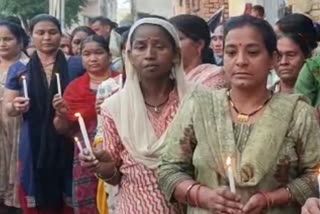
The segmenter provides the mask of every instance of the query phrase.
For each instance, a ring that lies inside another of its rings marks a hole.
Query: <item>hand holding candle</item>
[[[80,128],[83,138],[86,148],[89,150],[90,154],[94,155],[93,154],[92,148],[91,146],[87,131],[84,120],[83,119],[80,113],[76,113],[75,115],[78,119],[78,121]]]
[[[23,85],[24,97],[28,99],[28,95],[27,84],[26,77],[25,76],[21,76]]]
[[[61,87],[60,77],[59,73],[55,73],[57,82],[58,93],[61,97],[62,96],[62,92]]]
[[[236,193],[235,182],[233,174],[232,165],[232,161],[231,157],[228,157],[226,162],[227,168],[227,173],[229,182],[229,186],[232,193]]]
[[[74,139],[81,154],[83,152],[83,148],[78,138],[76,137],[74,137]]]

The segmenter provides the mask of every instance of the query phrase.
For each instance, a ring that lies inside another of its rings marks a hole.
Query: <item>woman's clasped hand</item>
[[[242,214],[243,212],[243,206],[240,202],[241,199],[240,196],[233,193],[226,187],[221,187],[213,190],[208,188],[201,188],[204,190],[202,190],[204,194],[199,194],[206,197],[203,198],[199,197],[200,207],[201,205],[208,210],[218,213],[225,213]]]
[[[233,193],[226,187],[220,187],[213,190],[208,188],[202,188],[198,190],[203,192],[198,195],[205,197],[198,198],[200,207],[204,208],[218,214],[260,214],[267,210],[268,202],[265,196],[261,193],[257,193],[252,196],[246,203],[241,203],[241,196],[237,194]]]

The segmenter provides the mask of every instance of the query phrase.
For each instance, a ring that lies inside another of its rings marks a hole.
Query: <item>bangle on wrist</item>
[[[199,198],[200,198],[199,193],[200,195],[200,188],[203,186],[199,184],[196,190],[195,197],[195,203],[196,207],[200,208],[198,207],[200,207],[200,203]]]
[[[198,185],[200,184],[196,182],[194,183],[189,185],[186,192],[185,197],[185,199],[186,203],[192,206],[195,206],[195,204],[191,202],[190,197],[190,193],[193,188],[197,185]]]
[[[293,198],[293,197],[292,193],[289,187],[288,186],[283,188],[287,191],[288,195],[288,204],[287,202],[288,205],[292,202]]]
[[[274,205],[274,201],[272,197],[270,197],[269,193],[263,192],[259,191],[261,192],[257,192],[260,194],[265,198],[267,205],[266,209],[268,210],[272,208]]]
[[[104,178],[100,173],[96,173],[96,176],[102,180],[106,182],[110,181],[111,180],[116,177],[116,176],[118,172],[118,170],[116,166],[114,166],[113,172],[112,176],[111,176],[108,178]]]

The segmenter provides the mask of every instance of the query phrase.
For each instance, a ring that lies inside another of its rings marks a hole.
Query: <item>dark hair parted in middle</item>
[[[23,49],[26,49],[29,43],[29,38],[28,36],[22,27],[12,22],[6,21],[0,21],[0,27],[3,26],[7,28],[14,36],[20,45],[21,43],[23,47]]]
[[[255,28],[261,35],[263,39],[265,47],[267,50],[269,55],[272,56],[277,50],[277,38],[275,33],[271,25],[266,21],[265,20],[246,15],[241,16],[233,17],[226,23],[224,30],[224,37],[226,38],[229,32],[235,29],[241,28],[246,26]]]
[[[303,52],[306,57],[309,57],[312,53],[313,50],[318,46],[317,42],[318,38],[316,28],[315,28],[312,20],[306,16],[301,14],[291,14],[280,19],[276,24],[281,34],[290,38],[296,43],[297,43]]]
[[[4,20],[9,22],[14,23],[20,26],[21,28],[22,26],[22,24],[20,18],[16,16],[8,16],[4,18]]]
[[[61,25],[58,19],[53,16],[46,14],[42,14],[38,15],[32,18],[30,22],[30,28],[29,28],[31,33],[33,33],[33,32],[35,25],[39,23],[40,22],[50,22],[54,24],[58,29],[60,33],[61,34],[62,34]]]
[[[201,39],[204,43],[204,47],[202,51],[202,62],[205,63],[211,63],[213,56],[213,54],[209,46],[211,41],[209,27],[205,20],[200,17],[194,15],[184,14],[183,15],[179,15],[169,19],[169,22],[173,24],[177,29],[179,31],[185,35],[187,37],[196,42],[201,41]]]
[[[80,26],[76,27],[72,32],[71,35],[72,39],[75,35],[76,34],[79,32],[83,32],[87,34],[88,36],[95,35],[95,33],[90,27],[86,26]]]
[[[100,46],[108,53],[110,53],[109,44],[109,40],[104,38],[104,37],[96,35],[92,35],[90,36],[83,41],[81,45],[81,53],[86,44],[90,42],[94,42],[98,44]]]

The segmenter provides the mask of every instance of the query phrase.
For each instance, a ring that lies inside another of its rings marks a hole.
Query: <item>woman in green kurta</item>
[[[301,70],[295,86],[295,92],[301,94],[302,94],[309,98],[313,106],[317,107],[317,109],[320,105],[320,56],[315,56],[312,58],[308,59]]]
[[[265,88],[269,71],[274,65],[276,61],[276,37],[271,27],[266,21],[246,16],[232,18],[225,28],[225,40],[224,69],[231,84],[231,90],[211,91],[195,90],[186,97],[172,126],[167,135],[167,150],[163,155],[158,171],[159,182],[168,200],[181,202],[188,205],[188,214],[227,213],[258,214],[262,213],[273,214],[300,214],[301,206],[307,198],[316,195],[316,177],[317,165],[320,161],[319,146],[320,134],[319,127],[313,113],[313,109],[299,95],[273,94]],[[226,162],[228,156],[232,158],[232,167],[236,188],[236,195],[224,186],[229,186]]]

